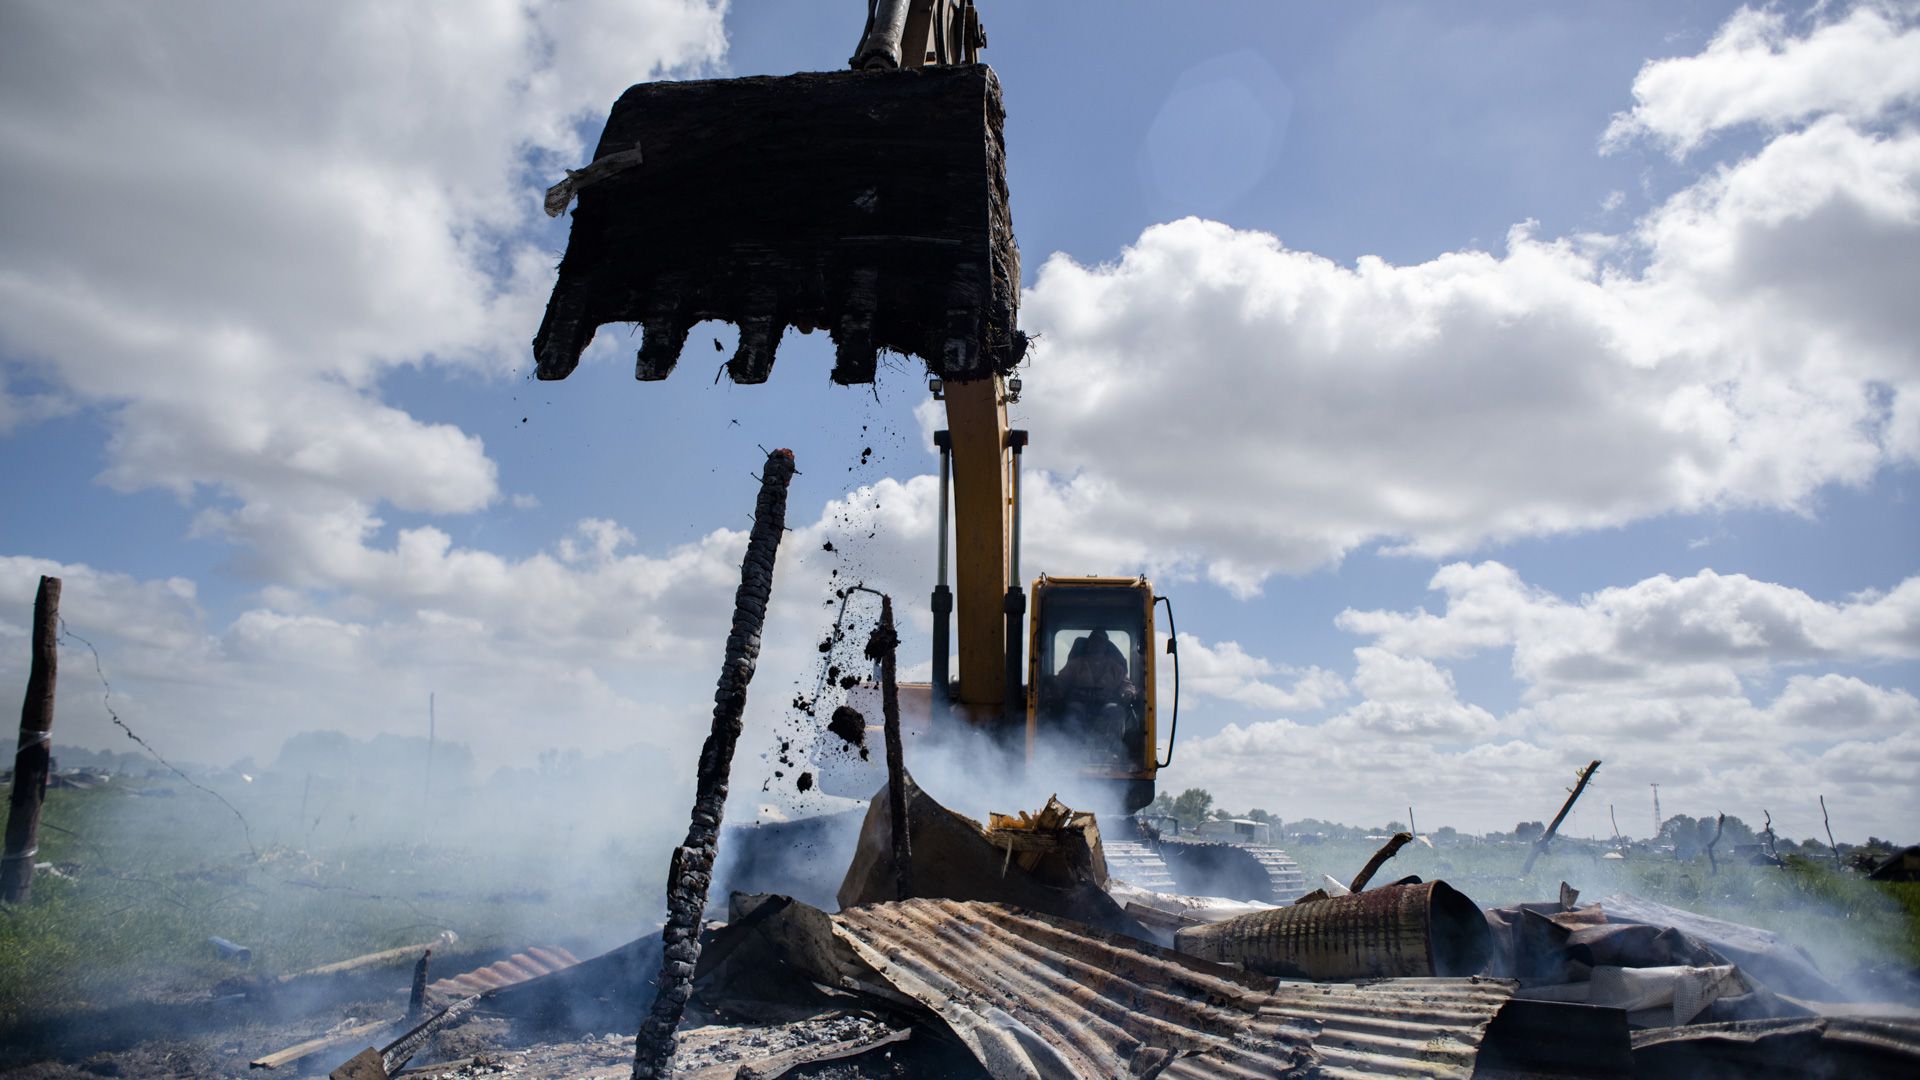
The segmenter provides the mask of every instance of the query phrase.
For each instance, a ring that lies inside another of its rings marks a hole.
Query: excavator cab
[[[1125,809],[1130,812],[1151,801],[1157,764],[1154,593],[1145,577],[1042,577],[1033,582],[1026,686],[1028,759],[1041,759],[1119,784]]]

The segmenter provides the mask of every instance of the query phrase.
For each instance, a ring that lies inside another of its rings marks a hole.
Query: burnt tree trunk
[[[51,761],[51,730],[54,714],[57,661],[57,622],[62,583],[60,578],[42,576],[35,599],[31,644],[32,654],[19,731],[4,852],[0,859],[0,901],[16,903],[28,901],[31,891],[39,828]]]
[[[701,753],[690,827],[684,844],[672,852],[668,884],[668,919],[663,934],[665,946],[656,997],[638,1032],[633,1076],[640,1079],[664,1076],[675,1047],[675,1032],[690,993],[700,949],[698,937],[716,855],[718,835],[728,791],[731,762],[741,730],[748,685],[755,670],[779,542],[783,534],[787,492],[795,464],[790,450],[775,450],[766,461],[717,692],[711,730]]]
[[[1547,851],[1560,826],[1588,784],[1592,775],[1601,766],[1601,761],[1595,760],[1579,773],[1577,782],[1557,814],[1533,846],[1523,869],[1523,874],[1530,874],[1538,857]]]
[[[1363,891],[1383,864],[1396,855],[1398,851],[1413,839],[1412,832],[1401,832],[1395,834],[1378,849],[1352,881],[1349,887],[1349,893],[1358,893]]]
[[[910,836],[903,779],[905,775],[900,727],[896,672],[896,653],[899,640],[894,624],[890,597],[883,595],[880,621],[870,637],[866,652],[868,657],[879,661],[881,667],[883,722],[888,778],[890,832],[892,840],[896,899],[905,900],[910,897]]]

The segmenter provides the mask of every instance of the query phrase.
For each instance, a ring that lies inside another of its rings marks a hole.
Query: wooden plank
[[[250,1068],[263,1069],[273,1069],[302,1059],[322,1050],[373,1034],[394,1025],[396,1021],[391,1019],[373,1021],[333,1031],[284,1049],[254,1059],[249,1062]]]

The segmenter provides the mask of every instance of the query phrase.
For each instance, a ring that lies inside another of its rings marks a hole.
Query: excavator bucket
[[[764,382],[785,326],[828,329],[837,347],[832,379],[841,385],[873,382],[878,349],[919,356],[932,374],[958,382],[1008,372],[1020,359],[1026,340],[1016,329],[1020,271],[1006,188],[1001,89],[990,67],[969,64],[889,71],[857,71],[645,84],[632,87],[615,103],[592,163],[555,188],[548,211],[563,212],[569,192],[578,191],[571,235],[534,349],[539,379],[564,379],[604,322],[639,323],[642,333],[635,374],[644,381],[667,377],[695,323],[714,318],[738,325],[740,342],[726,369],[736,383]]]

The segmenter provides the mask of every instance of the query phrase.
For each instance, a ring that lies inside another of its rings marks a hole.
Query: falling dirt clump
[[[808,791],[813,787],[814,781],[813,773],[809,771],[801,773],[796,782],[796,788],[799,792],[804,793]]]
[[[863,758],[867,756],[865,741],[866,723],[862,714],[851,706],[841,705],[834,710],[828,728],[831,733],[839,737],[850,746],[859,749]]]

